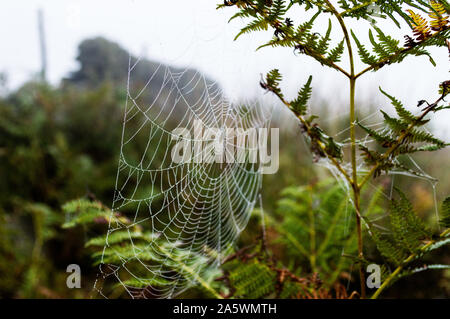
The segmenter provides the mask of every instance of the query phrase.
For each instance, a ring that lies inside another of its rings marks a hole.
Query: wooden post
[[[38,13],[38,25],[39,39],[41,58],[41,68],[40,75],[41,81],[46,82],[47,64],[47,53],[45,37],[44,19],[43,10],[39,8]]]

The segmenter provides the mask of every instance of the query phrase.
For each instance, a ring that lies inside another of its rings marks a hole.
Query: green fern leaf
[[[329,52],[329,54],[326,59],[334,63],[339,62],[340,62],[342,54],[343,54],[344,50],[344,40],[342,40],[338,45]]]
[[[383,94],[391,100],[391,103],[394,107],[399,117],[404,121],[410,124],[415,123],[416,121],[416,117],[410,112],[406,110],[401,102],[381,89],[381,86],[379,89],[381,92]]]
[[[365,47],[359,40],[353,32],[352,30],[351,32],[352,36],[358,48],[358,53],[362,62],[371,66],[376,64],[378,61],[377,57],[370,54],[368,50]]]
[[[441,217],[442,215],[440,222],[443,227],[450,228],[450,197],[447,197],[444,201],[442,205],[441,212]]]
[[[292,108],[297,114],[304,115],[306,114],[307,107],[307,103],[309,100],[311,96],[312,90],[311,84],[312,80],[312,76],[310,76],[307,81],[306,83],[298,93],[298,95],[296,99],[290,103],[292,107]]]

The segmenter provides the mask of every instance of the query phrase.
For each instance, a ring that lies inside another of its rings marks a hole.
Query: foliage
[[[110,269],[102,274],[104,279],[111,275],[118,276],[115,272],[113,264],[126,264],[126,269],[131,272],[127,279],[121,278],[121,284],[115,285],[125,289],[133,297],[145,297],[148,289],[154,289],[173,284],[163,277],[164,272],[153,273],[145,272],[140,266],[142,262],[154,265],[159,265],[168,271],[180,273],[181,281],[188,281],[191,287],[196,284],[212,297],[221,297],[214,288],[213,278],[217,276],[217,270],[209,266],[208,260],[203,256],[182,248],[179,243],[166,241],[157,234],[143,231],[139,225],[135,225],[130,219],[118,212],[113,212],[99,202],[80,199],[66,203],[62,210],[70,215],[67,222],[63,224],[62,228],[70,228],[82,225],[88,227],[103,224],[114,225],[106,235],[102,234],[88,239],[84,246],[92,248],[91,256],[94,260],[94,265],[101,265],[103,269]],[[189,260],[188,264],[182,262],[181,258]],[[122,228],[114,227],[121,224]],[[185,258],[187,254],[190,258]]]
[[[230,292],[226,297],[231,298],[249,298],[253,299],[264,298],[303,299],[350,299],[354,297],[354,292],[350,297],[342,284],[336,283],[332,286],[324,285],[317,274],[310,275],[303,277],[296,273],[300,271],[293,272],[288,268],[279,263],[276,263],[273,258],[269,258],[260,247],[246,247],[231,255],[225,260],[224,269],[225,275],[217,279],[224,282],[229,288]]]
[[[442,215],[441,224],[443,227],[450,228],[450,198],[448,198],[443,202],[442,207]]]
[[[0,189],[0,295],[6,297],[86,297],[93,285],[88,284],[98,271],[87,258],[82,241],[84,234],[80,228],[60,229],[65,217],[60,208],[68,200],[94,194],[102,203],[111,201],[117,166],[118,147],[120,143],[123,112],[126,94],[124,82],[127,76],[128,53],[118,45],[101,38],[85,40],[80,46],[79,55],[80,69],[67,77],[59,87],[40,82],[30,81],[11,93],[0,96],[0,168],[1,172]],[[66,266],[75,261],[82,267],[86,283],[81,290],[66,288]],[[160,63],[143,59],[136,69],[135,86],[147,81],[148,74],[154,72]],[[147,142],[145,138],[137,138],[137,147]],[[164,81],[163,75],[156,73],[155,82]],[[130,156],[137,156],[138,150],[129,149]],[[119,57],[126,57],[125,64],[121,65]],[[167,92],[162,92],[162,99],[167,99]],[[186,74],[193,74],[195,70],[188,69]],[[180,78],[181,83],[187,79]]]
[[[431,104],[422,99],[417,106],[427,105],[417,117],[405,109],[400,101],[381,90],[391,101],[397,112],[398,118],[389,116],[387,112],[382,111],[386,127],[379,132],[359,123],[359,127],[369,135],[384,151],[369,149],[365,142],[359,142],[356,138],[356,116],[355,89],[357,79],[369,71],[376,71],[390,64],[402,62],[408,56],[428,56],[431,63],[437,65],[426,48],[433,46],[447,48],[450,29],[448,18],[449,5],[447,1],[416,1],[412,0],[392,1],[354,1],[340,0],[335,4],[328,0],[321,1],[299,0],[288,1],[278,0],[271,1],[261,0],[226,0],[218,8],[235,7],[239,10],[230,19],[242,18],[250,20],[237,35],[236,39],[251,32],[273,30],[273,35],[271,39],[258,47],[288,47],[298,54],[311,57],[322,65],[333,69],[344,75],[349,80],[350,146],[350,171],[344,161],[344,146],[328,136],[316,121],[316,116],[306,117],[307,109],[306,105],[311,93],[311,76],[303,88],[299,91],[297,99],[290,101],[286,100],[279,85],[283,77],[277,69],[270,71],[260,83],[262,88],[275,94],[284,105],[294,113],[300,123],[301,130],[308,139],[310,147],[316,161],[324,160],[334,167],[353,193],[353,208],[356,226],[354,231],[358,240],[358,257],[360,264],[361,297],[366,298],[365,277],[362,262],[364,258],[361,200],[362,189],[371,178],[397,169],[418,175],[421,172],[412,171],[399,161],[399,156],[424,151],[434,151],[444,148],[447,144],[421,128],[430,120],[425,116],[449,108],[443,102],[449,90],[449,81],[442,82],[439,86],[440,97]],[[370,50],[347,25],[348,18],[373,20],[372,4],[376,4],[384,18],[401,27],[400,20],[412,30],[412,36],[405,35],[406,43],[402,46],[400,41],[374,24],[367,35],[372,48]],[[316,30],[318,16],[331,16],[339,26],[342,36],[332,37],[333,25],[330,18],[326,31]],[[292,19],[293,7],[298,7],[305,11],[313,10],[315,12],[309,19],[299,22]],[[368,172],[360,179],[361,170],[357,162],[357,146],[364,157]],[[405,222],[410,228],[412,238],[403,238],[404,242],[417,239],[412,231],[419,228],[416,219],[407,219]],[[352,52],[355,44],[360,61],[368,66],[359,72],[355,71],[357,56]],[[339,63],[344,52],[348,55],[349,65],[347,70]],[[421,11],[429,14],[429,22],[416,11]],[[333,41],[339,44],[334,47],[329,46]],[[306,251],[308,255],[314,256],[310,251]],[[395,211],[391,214],[396,217]]]
[[[354,297],[355,293],[349,296],[343,285],[347,277],[345,273],[357,257],[356,237],[353,226],[349,221],[353,213],[347,192],[330,180],[302,187],[288,187],[281,191],[276,213],[265,212],[264,216],[267,227],[267,233],[273,235],[262,239],[262,245],[248,245],[226,258],[223,267],[225,275],[221,278],[229,287],[230,293],[228,297],[239,298],[345,298]],[[373,194],[373,202],[366,208],[367,216],[379,211],[377,202],[379,198],[377,194]],[[255,215],[261,215],[256,210]]]
[[[448,205],[450,198],[445,199],[442,208],[442,217],[441,224],[447,228],[437,234],[433,233],[416,214],[410,202],[403,193],[397,190],[399,196],[399,200],[393,199],[391,202],[391,206],[389,218],[389,234],[385,235],[369,221],[370,231],[375,242],[381,254],[397,268],[385,278],[382,286],[378,289],[374,295],[375,298],[386,288],[394,283],[398,279],[429,269],[450,269],[450,265],[424,265],[417,267],[417,261],[424,258],[425,256],[446,245],[450,244],[450,228],[446,221],[448,217]]]
[[[285,101],[280,89],[279,84],[282,78],[278,70],[274,69],[268,73],[265,80],[260,82],[261,87],[272,92],[278,96],[290,110],[294,112],[300,121],[302,130],[309,139],[310,141],[310,149],[314,155],[316,161],[323,157],[328,157],[333,160],[342,158],[342,149],[340,145],[334,141],[334,139],[326,134],[314,121],[316,117],[312,116],[308,118],[303,117],[307,111],[307,103],[311,95],[311,85],[312,77],[310,77],[304,86],[300,90],[296,99],[289,103],[290,102]]]
[[[281,198],[278,202],[277,217],[282,219],[281,221],[269,219],[269,225],[273,226],[280,235],[277,241],[288,247],[289,262],[302,266],[307,273],[319,273],[323,281],[329,285],[334,284],[341,273],[350,267],[352,260],[344,255],[350,256],[356,253],[356,238],[353,227],[349,222],[354,213],[349,202],[349,198],[339,185],[329,187],[315,185],[304,187],[289,187],[281,192]]]
[[[419,128],[424,126],[429,120],[424,118],[427,113],[435,110],[439,102],[443,100],[446,95],[442,94],[440,98],[431,105],[428,105],[424,113],[419,116],[415,116],[410,112],[406,110],[401,102],[387,93],[380,89],[383,94],[389,98],[397,113],[398,117],[396,118],[389,116],[386,112],[382,111],[386,128],[383,132],[378,132],[359,123],[359,126],[380,146],[386,150],[383,154],[375,150],[371,150],[362,144],[358,145],[363,153],[365,162],[369,167],[373,167],[373,173],[374,177],[381,175],[382,171],[387,172],[396,168],[413,173],[414,174],[420,176],[420,172],[414,171],[402,164],[397,159],[400,155],[411,154],[421,151],[434,151],[446,147],[446,143],[435,137],[429,132]],[[426,103],[425,101],[421,101],[419,105]]]
[[[179,271],[191,284],[191,289],[201,291],[203,296],[234,298],[353,298],[355,293],[349,296],[342,283],[343,279],[342,275],[356,257],[356,237],[346,217],[351,216],[351,208],[348,204],[349,199],[347,194],[340,186],[329,181],[316,185],[306,187],[289,187],[282,191],[276,215],[266,214],[267,227],[277,233],[275,237],[263,238],[261,242],[255,242],[227,256],[219,270],[216,265],[209,265],[203,257],[187,251],[173,243],[168,242],[154,234],[145,232],[124,215],[117,212],[113,213],[100,202],[87,199],[72,200],[62,207],[67,216],[66,220],[62,227],[68,230],[82,226],[87,234],[101,234],[88,236],[85,246],[95,265],[100,265],[103,270],[102,280],[105,282],[115,269],[107,264],[127,263],[127,269],[131,269],[137,253],[141,262],[151,262],[166,267],[168,271]],[[146,289],[156,288],[168,283],[164,277],[150,276],[145,271],[139,279],[121,280],[130,295],[137,298],[146,296]],[[176,258],[184,254],[192,254],[189,264],[182,263]],[[108,224],[113,225],[113,230],[106,235],[97,229]],[[111,294],[116,285],[110,287],[108,282],[102,286],[102,293]],[[377,211],[376,196],[373,202],[366,210]],[[199,272],[193,271],[200,265],[203,270]],[[148,245],[156,241],[158,245]],[[280,251],[284,251],[284,256],[280,256]],[[214,251],[208,252],[214,257]],[[139,273],[138,269],[132,273]]]
[[[17,264],[13,267],[5,265],[0,286],[3,295],[21,297],[53,297],[67,293],[64,288],[65,268],[72,258],[67,250],[62,250],[58,256],[58,262],[53,263],[46,257],[68,240],[67,249],[73,247],[76,256],[76,241],[61,233],[60,227],[63,218],[58,207],[65,201],[92,191],[102,197],[109,197],[108,188],[115,170],[114,147],[120,136],[109,123],[120,122],[120,107],[116,104],[118,95],[106,86],[95,91],[75,93],[72,89],[64,92],[40,83],[28,83],[9,96],[0,100],[0,164],[2,175],[0,182],[0,216],[6,220],[2,225],[7,231],[3,238],[5,250],[1,249],[1,260],[16,260]],[[58,282],[52,290],[45,288],[52,282]],[[57,271],[58,276],[49,277]],[[73,292],[75,297],[79,292]]]
[[[265,212],[264,216],[269,236],[262,238],[262,242],[248,245],[227,257],[223,265],[224,277],[218,278],[227,285],[230,292],[227,297],[239,298],[352,298],[356,296],[355,292],[349,296],[343,284],[347,278],[345,272],[355,260],[357,251],[356,238],[353,227],[349,222],[353,212],[347,192],[330,180],[302,187],[288,187],[281,191],[276,213]],[[373,202],[367,208],[368,215],[379,210],[376,202],[379,197],[375,194]],[[255,215],[260,215],[260,211],[255,211]]]
[[[111,216],[108,209],[98,203],[111,201],[117,164],[117,147],[120,143],[120,130],[125,94],[126,66],[114,63],[114,55],[123,56],[120,52],[100,41],[88,46],[104,49],[80,50],[80,70],[69,76],[60,87],[32,81],[6,95],[0,97],[0,168],[2,175],[0,182],[0,296],[18,298],[89,298],[98,274],[99,252],[105,241],[106,223]],[[288,220],[301,220],[308,224],[307,204],[300,199],[309,193],[321,204],[334,188],[327,185],[293,187],[279,200],[279,190],[288,185],[296,185],[321,177],[323,172],[320,167],[312,167],[303,145],[298,145],[299,134],[293,128],[282,132],[280,167],[278,175],[265,176],[263,198],[267,229],[267,244],[263,254],[259,246],[228,260],[224,265],[222,275],[213,267],[204,272],[202,278],[219,294],[230,297],[331,298],[352,298],[345,288],[350,276],[346,265],[333,284],[332,275],[319,264],[328,259],[333,266],[340,262],[347,265],[358,257],[340,255],[334,239],[342,240],[344,233],[335,231],[325,251],[315,258],[319,274],[312,274],[310,260],[298,252],[286,234],[292,231],[293,236],[298,236],[297,228],[286,224]],[[318,135],[315,150],[316,159],[323,160],[325,154],[320,145],[327,149],[328,137],[324,132],[341,131],[348,124],[335,122],[321,123],[321,129],[315,127],[318,118],[306,118],[311,112],[325,115],[336,108],[336,104],[322,103],[319,109],[306,108],[313,83],[310,77],[294,100],[290,102],[300,114],[304,115],[313,137]],[[413,264],[404,270],[420,271],[426,283],[422,288],[416,284],[415,289],[404,289],[398,281],[402,296],[415,297],[422,293],[428,296],[442,296],[431,282],[440,280],[443,286],[449,287],[444,275],[422,272],[423,264]],[[447,164],[448,150],[441,150],[431,163],[427,158],[420,157],[418,163],[442,178],[440,189],[448,189],[447,171],[440,169]],[[430,192],[416,193],[419,183],[408,183],[408,194],[420,216],[428,216],[432,207],[425,204]],[[66,266],[73,263],[80,264],[82,271],[82,289],[67,289],[66,284]],[[242,234],[240,245],[252,244],[261,232],[261,220],[254,216],[250,224]],[[245,286],[254,283],[239,275],[245,270],[263,278],[271,278],[262,292],[248,290]],[[329,44],[327,57],[336,63],[342,61],[346,42],[339,37],[335,46]],[[210,297],[215,294],[200,284],[183,293],[180,297]],[[446,263],[445,254],[435,254],[424,261],[429,269],[439,269]],[[144,60],[143,67],[136,70],[137,86],[144,81],[156,63]],[[285,213],[281,209],[283,200],[294,202],[304,210]],[[316,243],[323,243],[325,226],[316,218]],[[111,246],[127,245],[121,232],[110,238]],[[376,205],[363,205],[364,216],[385,210]],[[130,228],[140,244],[147,243],[143,231],[138,228]],[[442,213],[442,227],[449,227],[448,199]],[[74,198],[82,198],[87,214],[78,209],[80,201],[73,201],[61,211],[61,205]],[[366,252],[372,262],[383,263],[382,259],[366,246]],[[124,210],[120,216],[112,216],[125,222],[129,212]],[[114,288],[113,283],[104,281],[105,293]],[[396,297],[398,292],[392,289],[386,292],[387,297]],[[282,126],[296,128],[297,124],[287,120]],[[227,283],[226,272],[233,275],[232,284]],[[339,220],[334,230],[341,229],[343,220]],[[301,242],[306,248],[310,248],[309,239]],[[354,290],[355,281],[350,280],[350,291]],[[122,256],[112,252],[107,258]],[[349,217],[355,210],[348,205]],[[373,195],[369,194],[365,198],[367,204]],[[441,94],[449,89],[441,85]],[[217,276],[224,278],[219,281],[211,279]],[[365,109],[357,113],[363,118]],[[356,228],[349,222],[349,231]],[[241,287],[233,293],[233,286]],[[142,139],[137,146],[147,143]],[[103,216],[92,219],[97,213]],[[183,269],[178,269],[192,279]],[[299,47],[295,54],[301,54]]]

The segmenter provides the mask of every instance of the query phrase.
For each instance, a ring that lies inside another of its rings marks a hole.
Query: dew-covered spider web
[[[105,279],[112,279],[132,297],[143,298],[172,298],[193,284],[201,284],[211,271],[211,264],[218,264],[223,256],[230,248],[246,225],[256,201],[262,182],[260,163],[251,160],[250,155],[254,144],[246,143],[237,145],[237,139],[232,136],[223,138],[225,152],[239,152],[243,157],[239,161],[219,163],[204,161],[215,152],[208,145],[217,142],[216,136],[198,135],[194,129],[200,122],[203,132],[213,128],[220,131],[231,128],[245,132],[250,129],[269,127],[272,110],[253,102],[242,104],[229,102],[218,84],[193,69],[178,69],[161,64],[148,65],[148,61],[141,61],[130,58],[120,153],[112,210],[116,220],[110,223],[102,259],[101,275]],[[190,149],[192,160],[179,163],[173,160],[174,145],[181,142]],[[128,235],[126,239],[126,250],[114,244],[118,236],[123,240],[124,233]],[[142,72],[151,70],[143,82]],[[179,135],[180,130],[187,132],[192,135]]]

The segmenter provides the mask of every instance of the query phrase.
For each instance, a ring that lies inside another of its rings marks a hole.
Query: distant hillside
[[[145,90],[137,102],[148,105],[164,105],[164,109],[175,104],[179,114],[189,106],[196,108],[207,101],[209,96],[204,93],[208,90],[210,98],[213,94],[216,99],[221,95],[217,96],[218,85],[208,78],[204,78],[201,73],[193,69],[181,69],[146,59],[141,59],[132,72],[130,79],[130,92],[135,97],[145,86]],[[97,37],[85,40],[79,44],[77,60],[80,65],[79,69],[69,75],[63,82],[63,86],[75,86],[81,89],[94,88],[107,83],[111,84],[119,89],[126,89],[128,75],[129,53],[118,44],[101,37]],[[136,61],[137,57],[131,56],[132,64]]]

